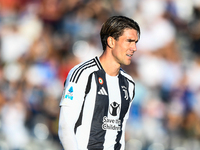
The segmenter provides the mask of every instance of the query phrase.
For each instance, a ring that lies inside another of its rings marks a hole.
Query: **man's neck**
[[[119,74],[120,66],[120,65],[116,63],[116,60],[115,62],[111,56],[109,56],[105,51],[100,57],[100,59],[99,57],[102,66],[104,70],[108,75],[113,76],[117,76]]]

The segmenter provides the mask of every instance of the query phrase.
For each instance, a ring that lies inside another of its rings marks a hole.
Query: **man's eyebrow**
[[[137,43],[138,41],[139,40],[127,39],[128,42],[133,42]]]

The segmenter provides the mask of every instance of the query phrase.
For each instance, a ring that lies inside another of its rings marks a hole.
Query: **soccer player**
[[[125,150],[125,126],[129,115],[129,111],[135,92],[135,84],[131,76],[121,69],[121,65],[130,65],[133,54],[137,51],[136,44],[139,39],[140,33],[140,29],[137,23],[133,20],[124,16],[112,16],[102,26],[100,34],[103,48],[103,52],[101,56],[92,59],[77,65],[71,69],[65,82],[65,86],[60,104],[61,109],[60,110],[59,127],[58,134],[62,145],[65,150]]]

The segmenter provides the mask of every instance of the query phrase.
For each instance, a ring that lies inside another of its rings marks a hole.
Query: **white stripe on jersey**
[[[106,73],[106,78],[108,90],[109,96],[109,102],[110,108],[107,119],[108,117],[111,120],[115,120],[115,123],[113,123],[113,125],[118,126],[118,122],[117,124],[116,120],[118,120],[120,112],[120,108],[117,107],[121,106],[121,98],[119,86],[119,82],[118,76],[110,76],[107,74]],[[105,137],[105,140],[106,138],[104,145],[104,149],[109,150],[114,150],[115,141],[117,132],[119,131],[115,130],[107,130]],[[112,113],[111,106],[115,101],[116,103],[115,109],[118,111],[116,116],[112,116],[111,113]],[[119,88],[114,88],[114,87],[118,87]],[[122,145],[124,144],[123,142]]]
[[[88,142],[90,133],[91,126],[91,122],[90,121],[92,120],[93,114],[93,110],[95,109],[88,109],[88,107],[85,107],[83,111],[84,114],[82,119],[83,123],[82,121],[82,126],[78,127],[77,129],[76,136],[77,134],[77,139],[80,143],[79,144],[79,148],[80,150],[84,150],[84,147],[86,150]],[[89,94],[87,100],[86,102],[85,100],[85,106],[90,106],[92,108],[96,107],[95,106],[95,102],[93,96],[94,95]],[[91,85],[92,87],[90,91],[92,93],[96,93],[96,84],[94,80],[96,78],[92,78]]]

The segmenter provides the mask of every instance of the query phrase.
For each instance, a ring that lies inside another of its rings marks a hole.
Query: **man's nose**
[[[131,46],[131,50],[135,52],[137,51],[136,43],[133,43]]]

